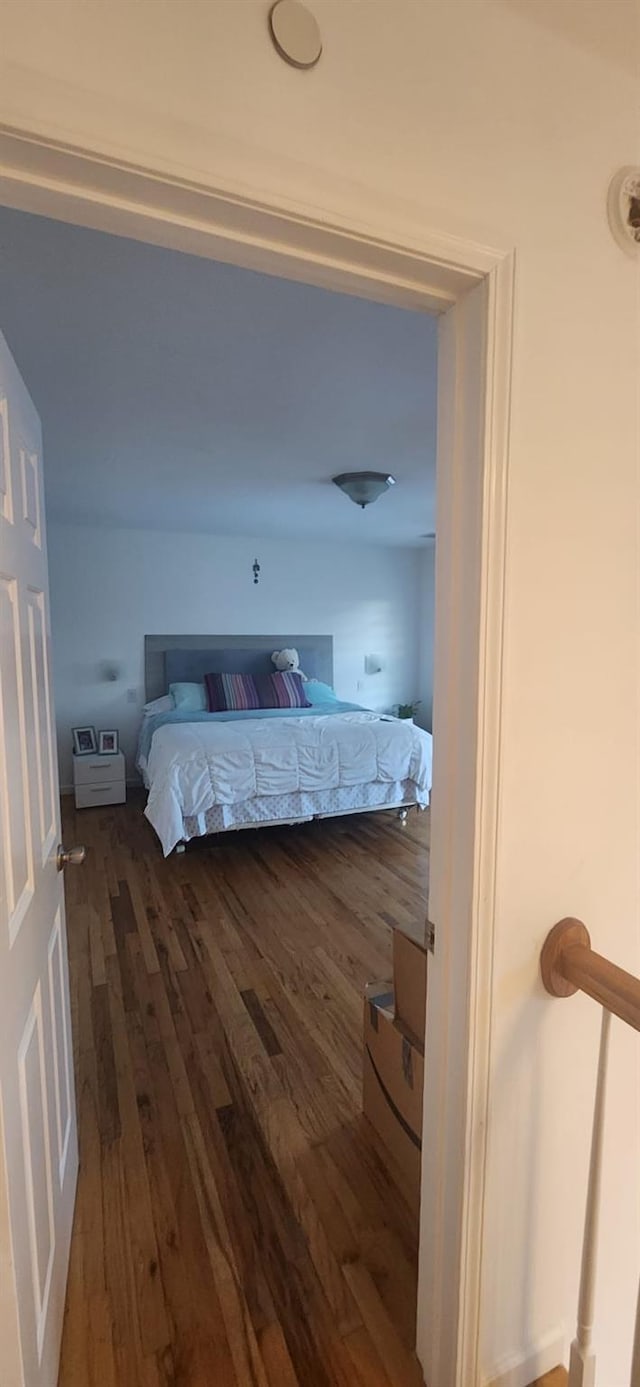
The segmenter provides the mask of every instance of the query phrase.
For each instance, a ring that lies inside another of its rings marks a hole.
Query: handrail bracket
[[[557,997],[567,997],[575,994],[579,989],[577,985],[569,980],[564,971],[563,964],[567,950],[576,946],[591,948],[591,941],[588,929],[579,919],[567,917],[558,922],[548,933],[540,955],[540,966],[543,983],[549,993]]]

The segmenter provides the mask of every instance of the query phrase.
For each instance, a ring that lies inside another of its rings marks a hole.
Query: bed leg
[[[183,855],[186,851],[186,846],[185,842],[180,841],[176,846],[175,850],[177,855]]]
[[[406,827],[408,816],[408,809],[405,807],[398,809],[398,817],[400,824],[402,828]]]

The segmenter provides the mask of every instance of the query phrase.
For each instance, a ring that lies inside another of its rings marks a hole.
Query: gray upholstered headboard
[[[170,683],[182,681],[201,682],[207,672],[246,673],[273,673],[272,651],[292,647],[298,650],[301,668],[307,676],[333,685],[333,637],[327,635],[230,635],[145,635],[145,684],[146,702],[167,693]]]

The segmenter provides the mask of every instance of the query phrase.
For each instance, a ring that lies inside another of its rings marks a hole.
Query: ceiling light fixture
[[[343,491],[353,503],[364,509],[395,484],[395,479],[392,475],[369,471],[343,473],[333,478],[333,483]]]

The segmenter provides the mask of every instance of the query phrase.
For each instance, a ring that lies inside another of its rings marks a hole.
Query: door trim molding
[[[435,966],[430,973],[429,1076],[425,1098],[425,1159],[418,1300],[418,1348],[427,1380],[440,1387],[475,1387],[480,1378],[479,1342],[485,1179],[489,1109],[496,854],[500,809],[500,770],[511,371],[515,266],[512,252],[461,239],[434,227],[394,222],[394,209],[382,204],[366,221],[276,196],[269,202],[237,187],[193,182],[176,172],[143,167],[99,151],[60,143],[33,132],[0,125],[0,204],[340,291],[442,315],[439,371],[442,388],[455,389],[455,418],[448,429],[439,420],[438,493],[450,483],[449,511],[455,534],[439,530],[436,565],[436,624],[441,633],[453,623],[455,639],[443,640],[435,671],[435,781],[434,836],[442,848],[433,864],[431,894],[437,931]],[[473,663],[474,679],[465,704],[457,680],[462,656]],[[464,468],[476,468],[476,515],[471,514],[473,491],[460,484]],[[452,1070],[451,1039],[457,1026],[460,1066],[457,1075]],[[482,285],[482,313],[468,311],[475,286]],[[474,752],[467,761],[458,750],[461,729]],[[470,531],[479,541],[470,561],[464,542]],[[336,188],[335,208],[344,200],[344,188]],[[443,710],[454,693],[448,724]],[[457,621],[450,622],[449,600]]]
[[[484,417],[485,443],[481,549],[478,684],[478,772],[476,810],[475,875],[470,936],[469,1038],[466,1149],[472,1154],[465,1177],[461,1284],[465,1287],[458,1328],[459,1384],[477,1382],[480,1370],[480,1332],[483,1224],[489,1119],[494,946],[497,873],[497,844],[499,835],[507,549],[508,535],[508,471],[516,262],[513,253],[502,260],[486,278],[487,300]]]
[[[434,228],[397,225],[386,206],[374,224],[359,217],[346,220],[338,214],[285,199],[268,202],[231,187],[206,184],[35,135],[0,123],[0,199],[3,205],[81,224],[264,271],[287,277],[336,287],[334,275],[353,274],[355,284],[348,291],[377,296],[440,312],[499,263],[505,251],[448,235]]]

